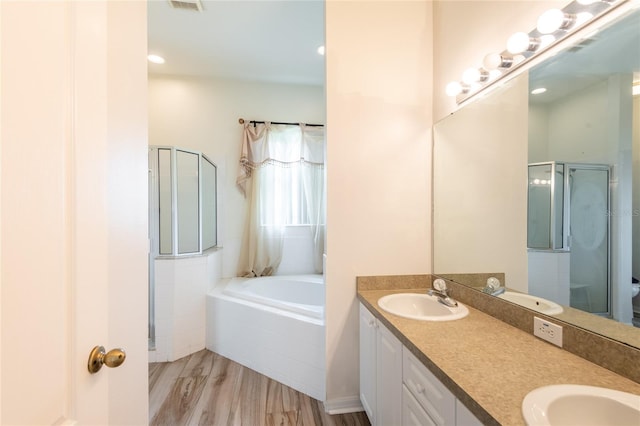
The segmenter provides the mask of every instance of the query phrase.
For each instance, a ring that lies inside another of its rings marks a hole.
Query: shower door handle
[[[103,346],[95,346],[91,352],[88,361],[88,369],[91,374],[96,374],[105,364],[107,367],[114,368],[119,366],[126,360],[126,353],[121,348],[115,348],[107,352]]]

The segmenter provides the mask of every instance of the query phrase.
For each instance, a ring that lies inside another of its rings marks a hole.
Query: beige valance
[[[324,167],[324,126],[287,125],[266,123],[245,123],[243,130],[241,154],[236,184],[241,192],[246,196],[246,182],[251,176],[253,170],[267,164],[287,167],[295,163],[303,163],[313,166]]]

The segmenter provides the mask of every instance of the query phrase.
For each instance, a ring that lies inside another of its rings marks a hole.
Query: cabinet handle
[[[417,392],[421,394],[425,392],[425,387],[419,383],[417,383],[416,386]]]
[[[375,320],[372,319],[368,321],[368,324],[370,327],[374,327],[375,325]]]

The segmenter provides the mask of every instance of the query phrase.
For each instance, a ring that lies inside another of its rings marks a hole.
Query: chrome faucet
[[[443,279],[437,278],[433,283],[433,288],[428,290],[427,294],[431,296],[437,296],[439,302],[449,307],[457,307],[458,303],[451,297],[449,293],[449,289],[447,288],[446,283]]]
[[[497,296],[505,292],[506,288],[502,286],[498,279],[494,277],[487,278],[486,286],[482,290],[482,292],[493,296]]]

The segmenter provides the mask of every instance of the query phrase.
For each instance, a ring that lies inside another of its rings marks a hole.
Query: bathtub
[[[273,276],[248,279],[240,278],[235,278],[228,282],[223,291],[224,294],[241,299],[276,308],[286,312],[294,313],[322,320],[324,319],[325,290],[322,275],[296,275],[294,276]]]
[[[237,278],[222,280],[207,296],[206,348],[215,352],[321,401],[325,401],[325,366],[324,283],[321,275],[296,275],[253,278]]]

